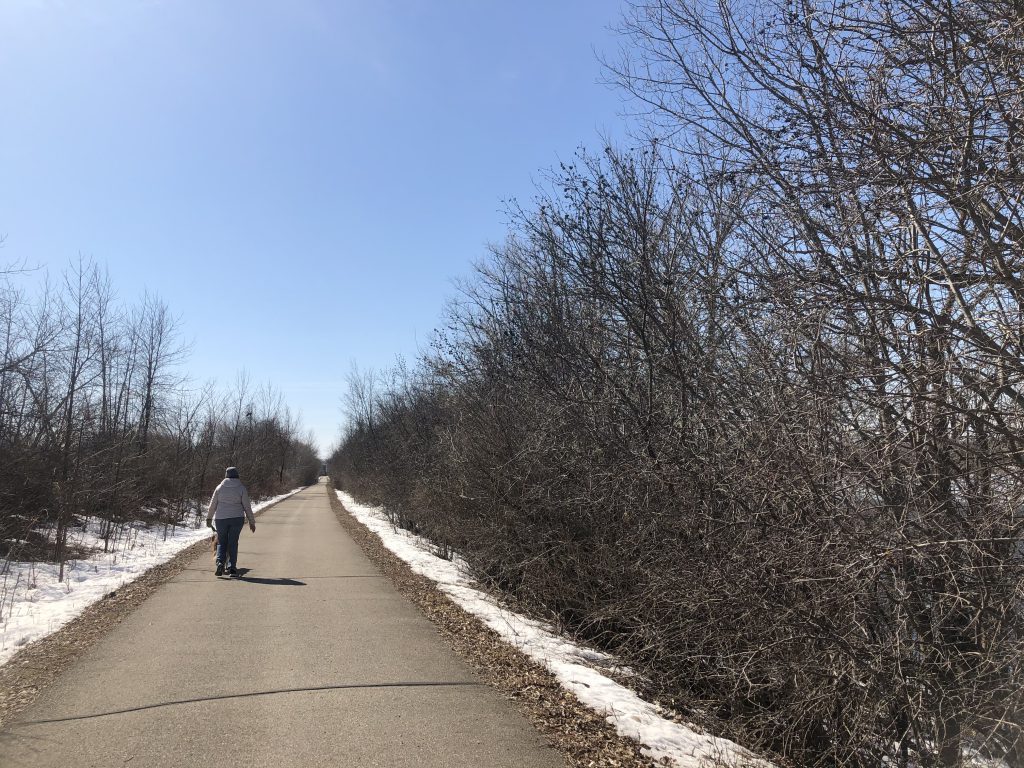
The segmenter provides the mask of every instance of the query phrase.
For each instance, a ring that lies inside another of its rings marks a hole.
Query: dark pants
[[[216,558],[217,564],[226,564],[227,568],[237,567],[238,545],[240,535],[245,523],[245,517],[216,519],[215,522],[218,539]]]

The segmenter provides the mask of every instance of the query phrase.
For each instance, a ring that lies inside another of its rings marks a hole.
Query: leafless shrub
[[[401,521],[464,553],[482,577],[644,670],[659,696],[718,716],[717,727],[807,765],[960,765],[978,756],[1022,764],[1023,561],[1021,237],[1022,16],[1012,2],[692,2],[636,2],[629,24],[636,52],[614,70],[623,84],[652,107],[652,141],[636,153],[607,152],[561,169],[536,209],[514,211],[515,229],[470,280],[431,356],[360,397],[371,418],[355,424],[331,462],[344,486],[389,507]]]

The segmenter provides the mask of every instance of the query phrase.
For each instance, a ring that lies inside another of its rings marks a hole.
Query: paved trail
[[[215,579],[209,554],[197,559],[92,649],[0,735],[0,764],[3,768],[89,766],[288,768],[386,766],[498,768],[502,766],[561,767],[561,759],[497,693],[479,683],[470,670],[445,646],[430,623],[377,572],[333,516],[325,484],[308,488],[258,517],[256,535],[243,531],[239,565],[252,570],[241,580]]]

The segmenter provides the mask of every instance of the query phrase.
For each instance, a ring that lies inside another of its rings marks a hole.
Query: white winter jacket
[[[225,478],[213,492],[208,510],[207,520],[235,518],[245,516],[250,524],[254,526],[255,522],[251,504],[247,490],[240,480],[236,478]]]

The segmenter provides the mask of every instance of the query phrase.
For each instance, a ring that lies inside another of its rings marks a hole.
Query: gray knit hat
[[[235,479],[239,478],[239,473],[237,468],[232,466],[227,468],[225,472],[225,478],[233,478]]]

